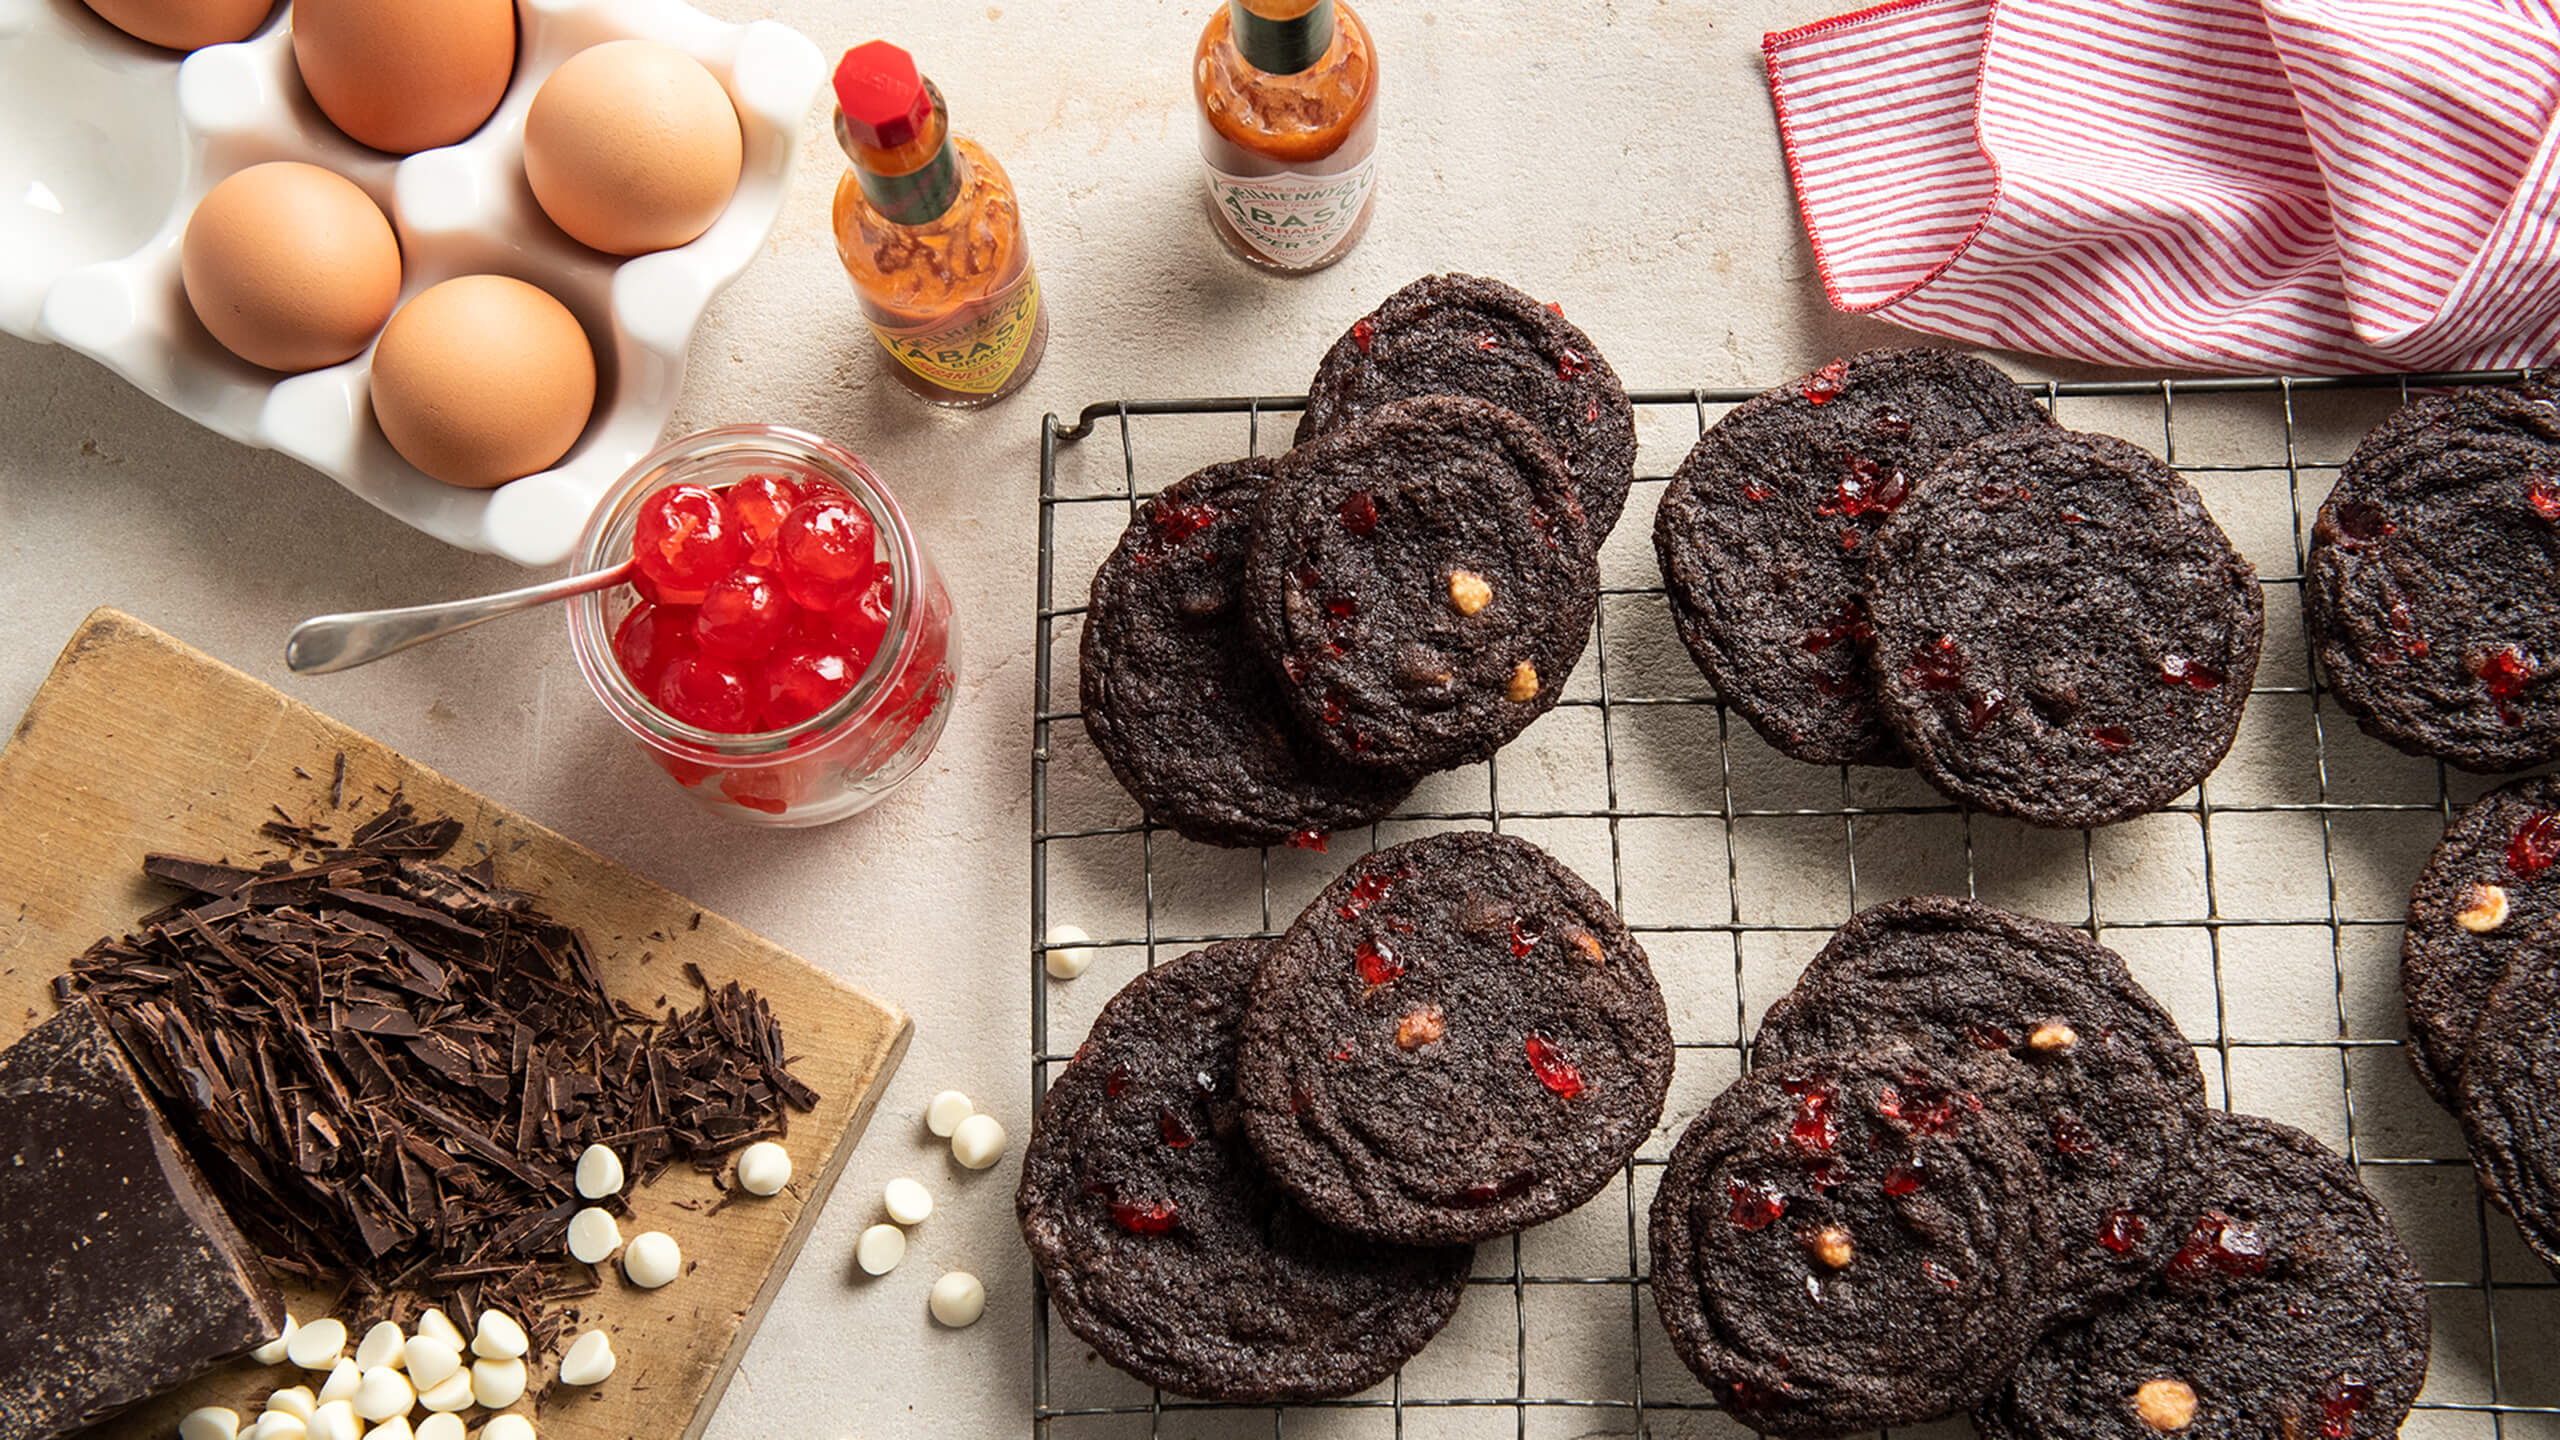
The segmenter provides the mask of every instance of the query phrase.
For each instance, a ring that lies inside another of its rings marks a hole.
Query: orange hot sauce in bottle
[[[849,50],[836,70],[836,134],[854,166],[839,183],[832,212],[838,251],[893,374],[911,391],[937,405],[970,409],[1004,399],[1028,381],[1044,351],[1048,323],[1013,187],[1003,168],[976,142],[951,135],[943,97],[902,49],[881,40]]]
[[[1348,5],[1338,0],[1226,0],[1206,26],[1195,54],[1194,83],[1209,208],[1216,233],[1242,258],[1266,269],[1299,274],[1329,266],[1356,245],[1368,222],[1374,194],[1378,68],[1368,31]]]

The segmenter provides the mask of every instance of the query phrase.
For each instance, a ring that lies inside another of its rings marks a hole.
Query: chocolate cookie
[[[2466,1048],[2459,1080],[2458,1109],[2476,1172],[2489,1196],[2515,1220],[2525,1240],[2556,1272],[2560,1272],[2560,930],[2545,925],[2523,948],[2486,998]]]
[[[1081,644],[1081,693],[1087,731],[1118,779],[1155,819],[1202,843],[1233,846],[1267,845],[1369,824],[1395,809],[1411,788],[1391,776],[1345,764],[1301,732],[1250,640],[1240,597],[1247,540],[1259,492],[1276,462],[1260,459],[1211,465],[1146,501],[1094,578]]]
[[[1514,837],[1475,832],[1438,834],[1364,856],[1323,892],[1276,945],[1254,985],[1238,1070],[1248,1135],[1276,1179],[1320,1219],[1354,1233],[1417,1242],[1474,1242],[1548,1220],[1576,1208],[1616,1176],[1658,1121],[1675,1060],[1664,1001],[1643,952],[1606,901],[1540,849]]]
[[[1528,422],[1481,400],[1429,396],[1382,406],[1359,423],[1303,444],[1284,457],[1263,493],[1247,563],[1245,593],[1251,630],[1303,727],[1345,760],[1407,779],[1487,758],[1554,705],[1587,641],[1597,606],[1598,579],[1589,530],[1556,454]]]
[[[1022,1229],[1060,1318],[1111,1363],[1152,1385],[1187,1396],[1233,1402],[1301,1401],[1354,1393],[1386,1378],[1439,1332],[1460,1301],[1471,1256],[1465,1247],[1412,1248],[1360,1240],[1319,1225],[1271,1184],[1242,1135],[1234,1079],[1237,1034],[1250,982],[1269,942],[1239,939],[1198,951],[1142,974],[1105,1006],[1085,1044],[1052,1084],[1026,1150],[1017,1204]]]
[[[2264,1119],[2215,1114],[2200,1161],[2211,1171],[2201,1212],[2161,1276],[2090,1319],[2056,1330],[2036,1345],[2005,1390],[1975,1417],[1986,1440],[2253,1440],[2287,1437],[2372,1440],[2395,1435],[2426,1375],[2431,1327],[2423,1283],[2383,1212],[2346,1163],[2305,1134]]]
[[[1651,1208],[1652,1287],[1674,1349],[1737,1419],[1767,1435],[1832,1436],[1928,1419],[1977,1404],[1995,1390],[2033,1341],[2047,1304],[2055,1241],[2041,1199],[2045,1171],[2003,1110],[2000,1071],[1950,1064],[1909,1045],[1813,1056],[1749,1074],[1719,1097],[1679,1140]]]
[[[1754,1044],[1755,1065],[1780,1065],[1815,1054],[1908,1039],[1930,1053],[1967,1056],[2005,1069],[2026,1142],[2048,1172],[2045,1202],[2062,1247],[2049,1313],[2071,1313],[2142,1282],[2176,1250],[2201,1177],[2190,1157],[2205,1122],[2205,1091],[2193,1050],[2161,1007],[2131,976],[2120,957],[2082,932],[1948,896],[1923,896],[1871,907],[1840,929],[1791,991],[1768,1010]]]
[[[1988,435],[2051,427],[2046,412],[2002,372],[1984,362],[1953,351],[1907,349],[1868,351],[1745,401],[1704,433],[1673,476],[1654,518],[1654,543],[1681,639],[1722,698],[1783,754],[1814,764],[1907,764],[1876,708],[1862,589],[1867,538],[1948,451]]]
[[[1953,451],[1874,534],[1868,568],[1868,599],[1883,714],[1919,770],[1948,796],[1977,809],[2059,829],[2105,825],[2156,809],[2206,777],[2228,751],[2258,663],[2264,607],[2253,569],[2233,548],[2186,479],[2150,453],[2119,439],[2054,429],[1996,436]]]
[[[1486,400],[1525,418],[1542,431],[1567,466],[1596,543],[1614,529],[1630,487],[1637,453],[1633,409],[1614,370],[1582,331],[1564,319],[1559,307],[1545,305],[1499,281],[1452,273],[1426,277],[1399,290],[1337,340],[1320,362],[1294,440],[1299,444],[1358,422],[1390,402],[1426,395],[1459,395]]]
[[[2448,829],[2413,889],[2402,949],[2401,979],[2410,1032],[2409,1057],[2426,1089],[2450,1106],[2462,1089],[2464,1056],[2489,994],[2519,956],[2540,952],[2560,929],[2560,834],[2560,778],[2539,775],[2510,783],[2477,799]]]
[[[2434,756],[2474,771],[2511,771],[2560,758],[2560,513],[2560,405],[2546,392],[2483,388],[2417,402],[2375,429],[2350,457],[2317,517],[2302,590],[2305,620],[2332,692],[2368,733],[2409,753]]]

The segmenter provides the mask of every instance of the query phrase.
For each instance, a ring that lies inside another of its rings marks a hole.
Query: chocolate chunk
[[[281,1334],[284,1304],[257,1258],[159,1113],[97,1006],[78,1001],[0,1054],[0,1338],[0,1435],[27,1440],[63,1435],[194,1377],[210,1365]]]

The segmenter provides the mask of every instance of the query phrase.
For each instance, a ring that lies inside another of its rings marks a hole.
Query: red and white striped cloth
[[[2560,0],[1900,0],[1765,38],[1764,48],[1790,168],[1825,286],[1836,307],[1966,341],[2099,363],[2156,368],[2292,372],[2501,368],[2549,362],[2560,349]]]

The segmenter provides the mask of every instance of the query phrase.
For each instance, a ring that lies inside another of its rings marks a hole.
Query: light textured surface
[[[1817,18],[1847,1],[1378,0],[1366,9],[1385,63],[1380,210],[1365,242],[1340,266],[1309,279],[1268,278],[1227,255],[1201,218],[1186,66],[1207,1],[893,0],[858,8],[821,0],[700,0],[726,20],[776,14],[834,51],[880,34],[905,42],[1020,185],[1053,321],[1045,366],[1023,395],[971,416],[930,411],[881,375],[827,230],[839,156],[814,115],[802,175],[769,251],[713,309],[698,343],[678,428],[757,419],[811,427],[870,457],[904,502],[952,583],[967,651],[958,713],[926,770],[876,812],[814,833],[710,829],[586,696],[557,615],[511,619],[344,676],[290,679],[278,658],[288,625],[309,613],[437,599],[519,583],[522,571],[449,550],[375,514],[315,473],[209,436],[70,353],[0,340],[0,719],[16,714],[87,609],[116,603],[908,1009],[915,1043],[710,1429],[714,1439],[1028,1435],[1029,1266],[1010,1214],[1016,1160],[966,1172],[921,1124],[926,1100],[952,1086],[1027,1136],[1029,725],[1039,415],[1117,396],[1297,392],[1328,340],[1397,285],[1435,268],[1488,272],[1564,304],[1632,386],[1767,384],[1900,333],[1827,313],[1789,199],[1757,55],[1761,31]],[[2305,929],[2231,932],[2221,960],[2281,1000],[2231,1011],[2231,1032],[2336,1033],[2319,823],[2300,812],[2215,818],[2224,910],[2302,919]],[[1407,1394],[1630,1394],[1626,1292],[1532,1288],[1529,1373],[1516,1376],[1509,1287],[1478,1293],[1409,1377]],[[1819,941],[1796,935],[1705,936],[1655,946],[1682,1039],[1734,1040],[1737,974],[1754,1018]],[[1747,924],[1844,920],[1839,821],[1756,820],[1735,827],[1733,876]],[[1719,825],[1626,823],[1629,918],[1725,920],[1728,844]],[[2110,921],[2202,913],[2201,849],[2192,815],[2134,823],[2095,842]],[[1715,805],[1713,714],[1632,711],[1615,778],[1621,804]],[[1984,898],[2073,923],[2087,915],[2078,838],[1976,827]],[[1600,808],[1596,711],[1553,715],[1504,757],[1505,804]],[[2337,879],[2351,913],[2390,915],[2436,828],[2419,812],[2340,825]],[[2313,799],[2307,698],[2259,701],[2224,772],[2235,798]],[[1963,881],[1955,821],[1931,815],[1858,826],[1860,898]],[[2339,1140],[2336,1050],[2242,1052],[2231,1068],[2238,1099]],[[2388,1154],[2446,1153],[2450,1131],[2389,1051],[2355,1053],[2358,1131]],[[2109,934],[2199,1040],[2219,1021],[2203,929]],[[2445,1217],[2423,1240],[2431,1276],[2476,1275],[2480,1243],[2466,1174],[2384,1171],[2388,1200]],[[2201,484],[2235,539],[2270,576],[2293,569],[2282,474]],[[1060,863],[1053,916],[1107,938],[1132,934],[1125,909],[1077,896],[1129,893],[1135,842]],[[1600,1273],[1623,1263],[1625,1209],[1608,1198],[1523,1242],[1532,1268]],[[896,1174],[923,1179],[940,1202],[891,1276],[861,1277],[852,1250]],[[2182,460],[2282,453],[2264,407],[2181,399]],[[1732,763],[1753,804],[1839,805],[1840,777],[1736,743]],[[2331,709],[2330,767],[2355,757],[2351,798],[2433,799],[2434,772],[2339,731]],[[2387,931],[2349,931],[2350,1006],[2360,1033],[2399,1022]],[[2488,1398],[2478,1295],[2444,1301],[2441,1399]],[[1170,869],[1192,920],[1249,910],[1250,858]],[[1119,948],[1054,993],[1066,1048],[1144,953]],[[1653,692],[1701,689],[1664,622],[1608,662]],[[1146,457],[1147,488],[1241,448],[1242,423],[1158,422],[1197,444]],[[1730,1052],[1687,1051],[1655,1153],[1730,1075]],[[1649,584],[1653,485],[1640,486],[1610,551],[1609,584]],[[986,1279],[987,1318],[956,1332],[927,1319],[926,1293],[951,1268]],[[1059,1398],[1145,1402],[1068,1341],[1057,1345]],[[1532,834],[1596,881],[1611,869],[1607,827],[1581,821]],[[1412,1412],[1403,1434],[1514,1435],[1511,1410]],[[2271,607],[2266,684],[2302,683],[2291,595]],[[2064,413],[2157,444],[2156,400]],[[1626,1411],[1533,1413],[1532,1435],[1626,1431]],[[1078,732],[1080,814],[1127,814]],[[1275,859],[1286,894],[1310,895],[1348,856]],[[1675,1360],[1650,1340],[1642,1364],[1648,1397],[1694,1395]],[[1662,476],[1696,432],[1652,423],[1638,473]],[[1119,479],[1116,441],[1071,450],[1066,483]],[[1299,1421],[1287,1435],[1387,1435],[1375,1413]],[[1647,1412],[1658,1435],[1736,1435],[1711,1416]],[[1060,562],[1061,597],[1078,596],[1109,534]],[[2313,442],[2334,463],[2358,432],[2334,405]],[[1059,1437],[1145,1435],[1143,1416],[1060,1426]],[[2507,1361],[2509,1397],[2552,1358],[2541,1339]],[[2535,1336],[2531,1294],[2501,1296],[2508,1335]],[[2486,1417],[2439,1416],[2429,1434],[2487,1435]],[[1860,779],[1861,797],[1923,798],[1909,782]],[[2494,1218],[2488,1241],[2512,1279],[2520,1249]],[[1273,1433],[1268,1414],[1218,1433]]]

